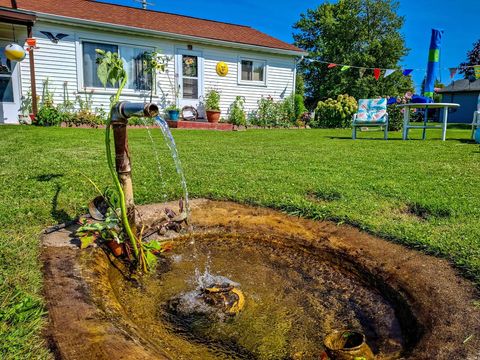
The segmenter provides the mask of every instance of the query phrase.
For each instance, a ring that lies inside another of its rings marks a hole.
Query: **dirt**
[[[323,260],[327,260],[360,278],[363,282],[376,289],[394,306],[396,315],[400,322],[407,349],[404,359],[480,359],[480,309],[473,304],[479,299],[479,294],[474,285],[459,275],[447,261],[432,257],[370,235],[350,226],[339,226],[333,223],[311,221],[285,215],[272,210],[245,206],[233,203],[196,200],[191,203],[192,211],[191,217],[194,231],[199,233],[218,232],[237,234],[263,234],[264,241],[311,254]],[[125,314],[109,281],[109,269],[113,265],[101,249],[79,250],[72,238],[72,228],[44,236],[42,259],[44,264],[45,286],[44,290],[50,320],[46,335],[57,357],[63,359],[149,359],[178,358],[168,352],[168,348],[160,349],[152,344],[146,335]],[[154,221],[161,208],[157,205],[149,205],[139,208],[146,223]]]

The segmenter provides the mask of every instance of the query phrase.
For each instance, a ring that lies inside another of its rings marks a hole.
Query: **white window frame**
[[[104,39],[98,38],[86,37],[82,36],[77,38],[77,73],[78,93],[94,92],[94,94],[100,94],[109,95],[116,94],[118,88],[90,87],[85,87],[84,83],[83,54],[83,43],[86,42],[96,43],[110,45],[114,45],[119,48],[122,46],[143,49],[147,51],[156,51],[157,47],[148,46],[136,43],[129,43],[118,41],[109,41]],[[147,92],[149,95],[150,90],[140,90],[125,88],[121,93],[125,95],[144,96]],[[157,95],[157,87],[154,85],[154,95]]]
[[[264,59],[253,58],[249,57],[244,57],[242,56],[238,58],[237,70],[238,78],[238,84],[243,85],[261,86],[265,87],[267,86],[268,70],[268,61]],[[262,62],[264,65],[264,77],[263,81],[247,80],[242,80],[242,61]]]

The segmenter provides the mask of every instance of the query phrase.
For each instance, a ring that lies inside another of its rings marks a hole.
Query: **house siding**
[[[451,109],[448,118],[449,123],[472,123],[473,118],[473,114],[477,108],[477,100],[480,95],[480,92],[460,92],[456,93],[442,93],[442,102],[455,103],[460,104],[460,107],[456,109]]]
[[[38,21],[34,28],[34,35],[37,39],[38,48],[35,52],[35,65],[38,96],[42,94],[43,82],[48,78],[50,91],[54,92],[54,102],[59,105],[64,99],[64,87],[66,87],[69,100],[74,100],[77,95],[85,98],[87,93],[83,87],[81,41],[85,40],[114,43],[152,48],[156,48],[172,58],[168,65],[168,72],[172,81],[175,73],[175,62],[173,58],[177,50],[192,45],[194,51],[201,51],[204,59],[204,93],[213,88],[220,90],[222,116],[227,118],[230,105],[238,95],[245,97],[245,107],[248,112],[257,109],[257,101],[263,96],[271,96],[277,100],[285,98],[294,91],[295,71],[295,56],[274,54],[264,52],[214,46],[176,41],[158,37],[139,36],[118,32],[98,30],[85,27],[63,25],[42,21]],[[267,80],[265,86],[238,84],[238,62],[241,57],[265,60],[267,64]],[[163,106],[174,100],[170,83],[166,74],[162,73],[157,76],[157,91],[153,100]],[[108,110],[113,90],[95,89],[92,96],[92,107]],[[22,94],[26,94],[31,88],[28,56],[21,64]],[[149,92],[142,93],[126,90],[120,100],[135,101],[143,101],[149,98]],[[64,33],[70,35],[55,45],[39,31],[49,31],[55,34]],[[230,71],[226,77],[219,77],[216,72],[216,66],[219,61],[227,62]]]

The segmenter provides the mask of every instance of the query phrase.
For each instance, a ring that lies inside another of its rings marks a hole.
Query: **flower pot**
[[[179,117],[179,111],[177,110],[168,110],[168,115],[170,120],[174,121],[178,121]]]
[[[31,113],[30,115],[29,113],[29,116],[33,124],[35,121],[35,114]]]
[[[327,355],[332,359],[337,360],[352,360],[356,359],[373,360],[374,356],[369,346],[366,344],[365,335],[359,332],[347,330],[343,330],[339,331],[334,331],[326,336],[324,340]]]
[[[122,255],[124,251],[124,247],[123,244],[121,244],[113,240],[110,240],[105,243],[107,246],[111,251],[115,257],[118,257]]]
[[[208,122],[214,123],[218,123],[220,119],[221,112],[219,111],[214,111],[208,110],[206,111],[207,117]]]
[[[35,47],[36,45],[36,39],[34,38],[27,38],[26,41],[28,46],[31,47]]]

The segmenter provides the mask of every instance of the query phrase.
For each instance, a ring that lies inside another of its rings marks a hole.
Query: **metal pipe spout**
[[[157,105],[153,103],[141,103],[123,102],[119,102],[112,107],[111,118],[111,123],[113,124],[117,123],[127,124],[129,118],[134,116],[143,117],[153,117],[159,115],[159,109]]]

